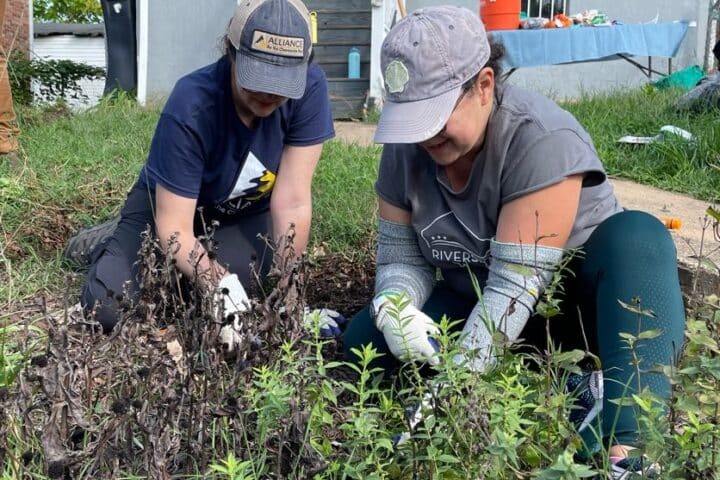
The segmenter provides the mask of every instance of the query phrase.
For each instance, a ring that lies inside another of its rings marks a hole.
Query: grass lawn
[[[506,354],[491,373],[479,377],[455,366],[446,323],[442,340],[446,358],[434,377],[447,386],[439,391],[431,415],[403,447],[393,448],[393,436],[407,429],[404,408],[417,403],[429,389],[417,367],[382,383],[372,365],[373,351],[360,351],[361,367],[341,364],[335,344],[304,333],[293,302],[284,321],[267,309],[257,313],[266,347],[256,352],[264,360],[243,371],[225,362],[211,345],[218,332],[199,313],[206,298],[175,298],[160,264],[151,282],[156,296],[141,305],[146,321],[130,322],[116,338],[100,337],[81,328],[55,331],[48,348],[32,347],[39,337],[17,325],[6,326],[16,306],[41,297],[77,293],[78,276],[72,277],[60,256],[63,243],[76,228],[98,222],[118,211],[146,156],[160,107],[141,108],[123,98],[75,116],[60,109],[33,109],[20,112],[23,154],[19,165],[0,164],[0,426],[0,471],[4,478],[60,478],[71,471],[80,478],[170,478],[170,472],[186,478],[250,479],[271,478],[432,478],[565,479],[586,478],[607,468],[607,451],[580,465],[572,457],[582,446],[568,419],[575,396],[563,388],[568,374],[586,352],[554,352],[529,358]],[[720,193],[720,118],[717,114],[690,116],[672,111],[678,92],[637,92],[589,97],[565,105],[589,131],[610,174],[717,202]],[[664,464],[664,478],[720,478],[720,302],[712,297],[696,299],[688,323],[686,353],[680,366],[666,369],[676,386],[669,406],[645,392],[618,400],[637,409],[648,442],[643,452]],[[353,146],[334,141],[326,144],[314,184],[314,218],[311,247],[366,261],[374,242],[375,178],[381,149]],[[615,140],[624,135],[655,135],[663,125],[676,125],[698,136],[697,146],[675,141],[641,147],[619,146]],[[15,389],[18,366],[28,364],[30,376],[21,391]],[[49,457],[47,451],[62,451],[69,445],[82,455]],[[637,331],[627,338],[629,349],[642,337],[654,334]],[[158,329],[159,312],[177,327]],[[539,371],[527,369],[528,363],[538,363]]]

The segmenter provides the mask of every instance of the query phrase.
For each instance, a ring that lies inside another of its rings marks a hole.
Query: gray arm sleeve
[[[481,298],[466,321],[462,334],[461,346],[468,351],[467,364],[473,371],[484,371],[493,361],[492,351],[493,341],[491,332],[497,330],[503,332],[508,341],[513,342],[518,338],[533,311],[542,292],[552,279],[554,269],[563,257],[564,251],[558,248],[535,245],[496,242],[492,240],[490,246],[490,262],[488,279]],[[461,363],[467,359],[460,355],[456,360]]]
[[[376,269],[375,292],[391,291],[399,293],[405,292],[414,306],[420,309],[429,297],[435,284],[435,269],[426,261],[421,252],[418,244],[417,235],[410,225],[393,223],[380,218],[378,229],[377,269]]]

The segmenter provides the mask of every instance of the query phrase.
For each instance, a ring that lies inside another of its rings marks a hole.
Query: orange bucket
[[[495,30],[511,30],[518,29],[520,22],[521,0],[481,0],[480,5],[480,12],[481,18],[485,26],[486,30],[490,31]]]

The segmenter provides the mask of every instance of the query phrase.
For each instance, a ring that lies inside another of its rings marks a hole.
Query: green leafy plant
[[[88,98],[82,92],[80,81],[86,79],[90,80],[105,78],[105,72],[103,68],[67,60],[53,60],[35,59],[29,60],[19,53],[14,53],[9,59],[8,68],[14,100],[17,104],[30,105],[33,101],[33,94],[31,85],[36,81],[39,97],[45,101],[80,99]]]
[[[96,23],[102,21],[103,17],[102,8],[99,0],[33,0],[33,17],[35,21],[67,23]]]

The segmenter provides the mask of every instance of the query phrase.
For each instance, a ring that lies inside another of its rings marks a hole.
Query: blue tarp
[[[671,57],[675,56],[688,30],[688,22],[667,22],[669,23],[616,25],[610,26],[552,29],[492,31],[492,38],[504,44],[506,51],[505,64],[506,68],[513,68],[581,62],[604,59],[615,55]]]

